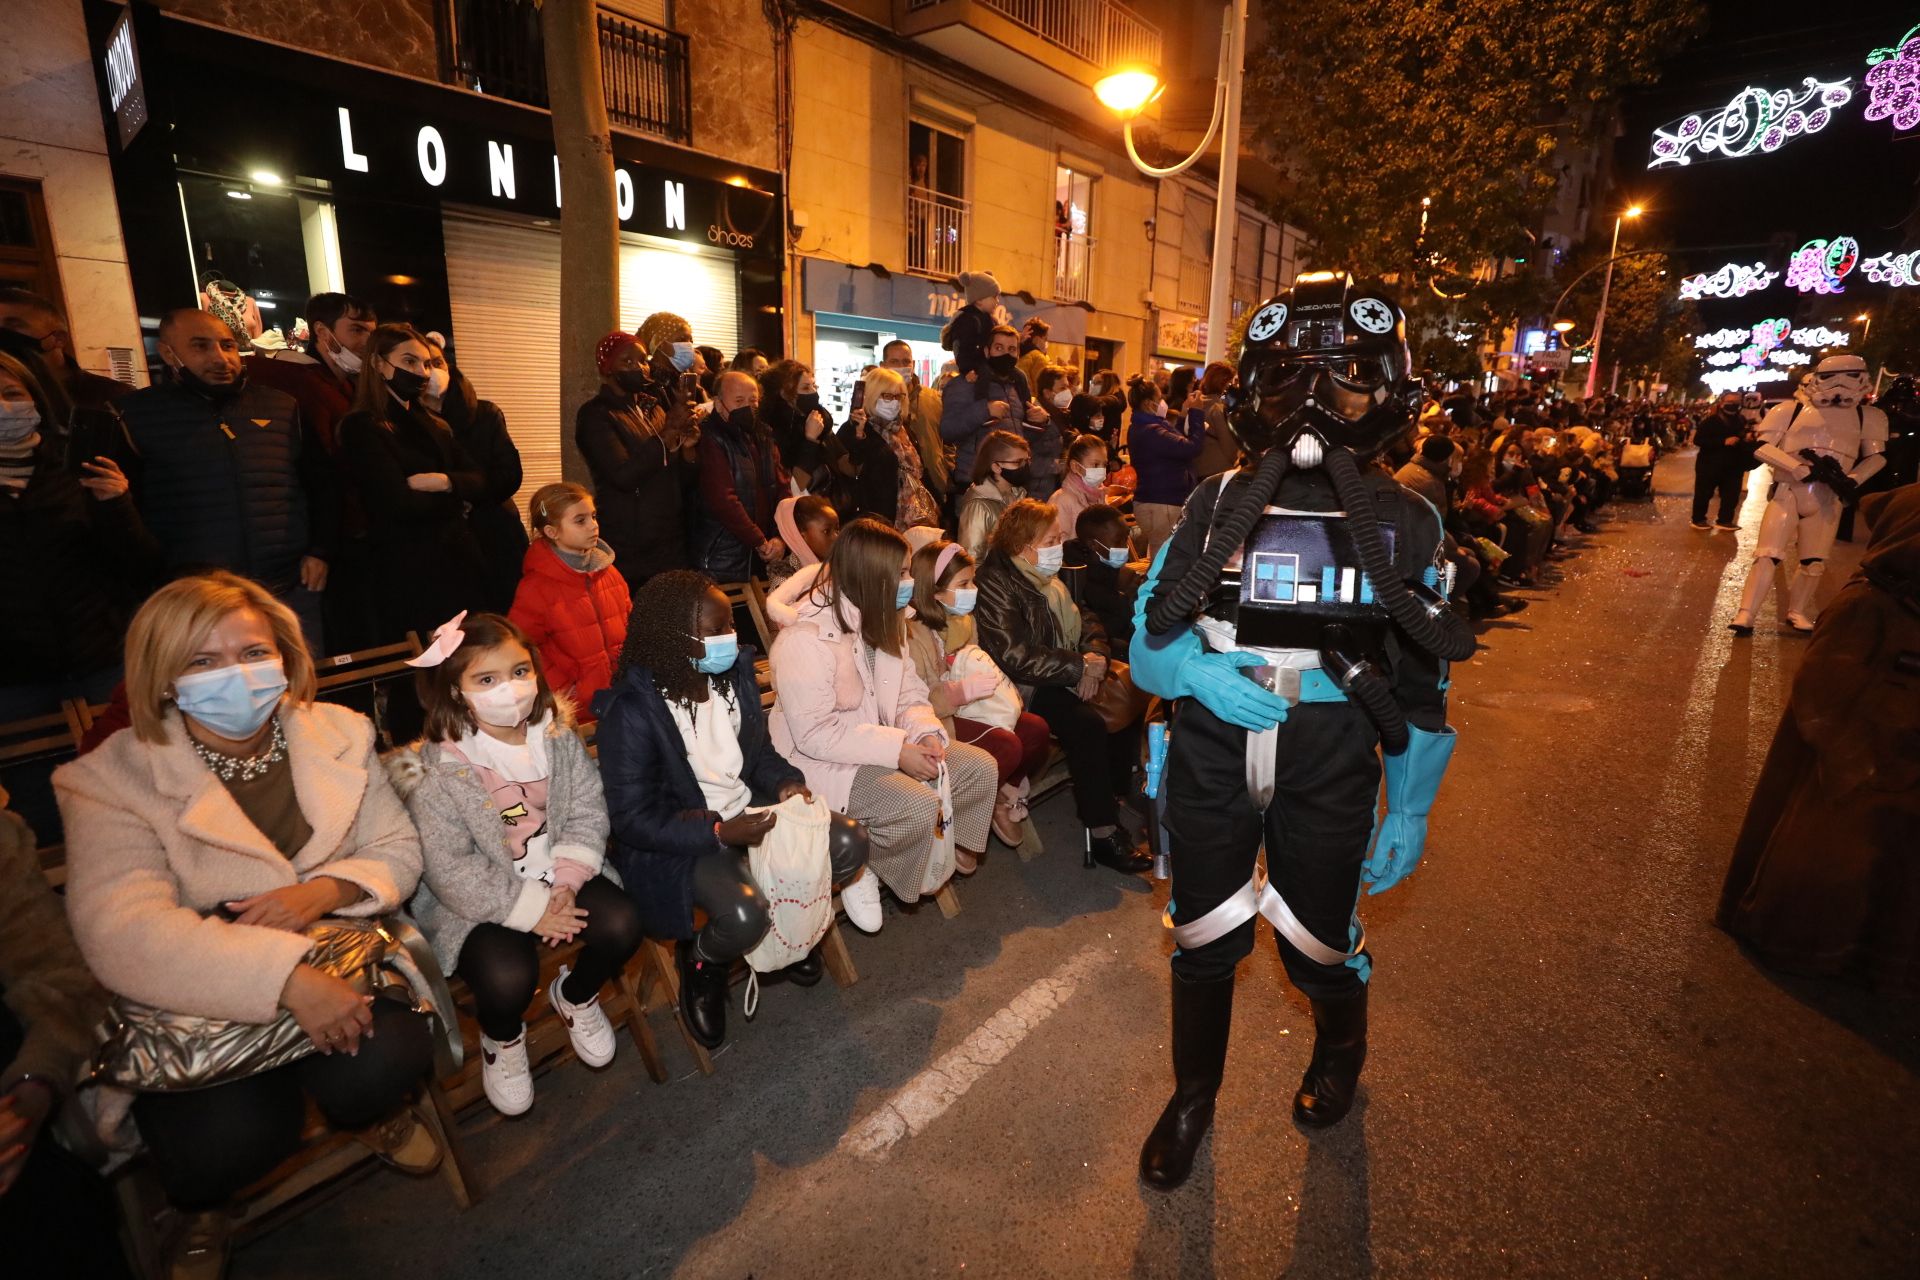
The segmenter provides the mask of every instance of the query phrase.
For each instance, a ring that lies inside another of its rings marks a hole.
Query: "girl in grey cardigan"
[[[522,1018],[539,982],[538,942],[554,947],[577,937],[583,946],[572,969],[563,966],[547,992],[581,1061],[602,1067],[613,1058],[617,1039],[597,1001],[601,985],[619,973],[642,941],[638,911],[603,864],[609,823],[597,767],[575,734],[569,709],[549,688],[532,647],[515,623],[495,614],[463,615],[437,629],[433,644],[414,661],[426,724],[422,742],[393,756],[388,769],[421,835],[424,872],[412,909],[445,970],[458,973],[472,990],[482,1034],[483,1086],[489,1101],[504,1115],[520,1115],[532,1104],[533,1091]]]

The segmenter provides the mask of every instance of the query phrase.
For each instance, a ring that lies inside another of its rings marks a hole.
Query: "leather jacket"
[[[980,644],[1005,674],[1017,684],[1027,688],[1077,685],[1083,675],[1085,653],[1109,654],[1108,634],[1095,612],[1081,606],[1082,634],[1078,648],[1063,647],[1049,603],[1008,556],[998,550],[989,552],[975,575],[978,592],[975,615]]]

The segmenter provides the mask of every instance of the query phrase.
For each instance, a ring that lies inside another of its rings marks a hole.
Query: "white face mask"
[[[1036,567],[1041,574],[1050,577],[1058,574],[1064,563],[1064,546],[1056,544],[1052,546],[1038,548],[1036,552]]]
[[[26,439],[40,427],[42,420],[39,409],[31,400],[0,402],[0,443],[12,444]]]
[[[1106,466],[1091,466],[1085,468],[1084,479],[1089,486],[1097,487],[1103,484],[1108,474]]]
[[[344,373],[356,374],[362,370],[363,364],[361,357],[338,343],[336,338],[331,354],[333,360]]]
[[[1070,389],[1061,389],[1052,394],[1051,399],[1052,404],[1059,409],[1066,409],[1070,406],[1073,394]]]
[[[1167,415],[1169,406],[1165,400],[1160,400],[1153,408],[1153,415],[1164,419]]]
[[[538,685],[535,679],[528,677],[509,681],[476,693],[465,693],[465,697],[476,718],[483,723],[498,728],[514,728],[525,721],[537,697]]]
[[[891,423],[898,418],[901,406],[899,401],[894,399],[882,398],[875,402],[872,411],[872,416],[878,421],[884,423]]]
[[[432,400],[437,402],[443,398],[450,385],[450,370],[444,366],[436,366],[429,369],[423,394]]]

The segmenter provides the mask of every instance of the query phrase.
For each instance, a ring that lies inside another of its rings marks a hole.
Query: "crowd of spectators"
[[[1047,326],[1000,324],[994,278],[969,272],[940,380],[923,386],[905,342],[881,349],[844,421],[834,421],[806,364],[699,344],[687,320],[665,312],[597,344],[601,388],[571,424],[591,484],[543,484],[517,509],[523,474],[508,422],[458,367],[454,347],[340,293],[309,301],[305,351],[243,352],[227,326],[193,308],[163,316],[156,346],[168,376],[137,392],[76,371],[57,309],[31,295],[0,292],[0,566],[9,595],[0,719],[107,702],[96,747],[56,775],[77,952],[106,992],[180,1014],[258,1022],[291,1016],[318,1052],[287,1066],[189,1093],[140,1095],[130,1115],[176,1208],[207,1223],[296,1143],[306,1100],[402,1170],[431,1169],[437,1140],[410,1096],[432,1056],[418,1014],[356,993],[307,962],[302,930],[318,919],[412,909],[443,968],[464,978],[483,1037],[486,1096],[505,1115],[533,1105],[522,1017],[538,986],[538,943],[582,945],[548,994],[583,1062],[601,1066],[615,1050],[597,995],[647,935],[675,942],[686,1025],[709,1048],[725,1038],[728,971],[771,927],[745,856],[775,825],[765,806],[815,796],[865,834],[833,845],[833,880],[854,926],[881,929],[885,896],[909,904],[976,870],[990,843],[1030,844],[1029,807],[1057,746],[1078,820],[1084,864],[1131,876],[1149,868],[1137,778],[1146,701],[1126,674],[1134,595],[1197,482],[1241,462],[1226,416],[1235,370],[1225,363],[1129,379],[1052,360]],[[1509,614],[1609,501],[1635,490],[1681,426],[1673,414],[1620,402],[1439,393],[1382,464],[1444,517],[1457,607],[1480,619]],[[33,1204],[69,1223],[99,1207],[35,1152],[85,1047],[68,1026],[56,1053],[38,1013],[0,1018],[0,1129],[0,1198],[25,1167]],[[315,699],[316,660],[413,635],[425,649],[416,689],[394,686],[381,723]],[[44,912],[33,917],[49,957],[73,952]],[[753,636],[742,593],[763,597],[769,636]],[[796,983],[818,979],[817,953],[790,967]],[[575,731],[596,720],[596,757]]]

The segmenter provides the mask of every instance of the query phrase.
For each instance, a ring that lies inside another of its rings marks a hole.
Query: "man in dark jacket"
[[[159,353],[175,376],[170,383],[141,390],[119,402],[133,448],[132,491],[142,517],[162,549],[168,569],[183,573],[221,567],[257,580],[295,610],[315,654],[326,653],[319,607],[339,521],[331,460],[303,427],[296,402],[282,392],[249,385],[234,336],[209,314],[186,307],[167,314],[159,328]]]
[[[331,455],[337,452],[337,423],[351,411],[357,380],[369,339],[379,320],[371,307],[353,295],[331,292],[313,295],[305,307],[305,318],[310,335],[307,354],[289,350],[277,354],[257,353],[247,358],[249,380],[285,392],[297,401],[305,428],[316,436]]]
[[[1717,525],[1723,530],[1737,530],[1735,519],[1742,485],[1750,460],[1747,451],[1749,428],[1741,412],[1741,396],[1734,391],[1721,394],[1713,411],[1701,419],[1694,432],[1694,442],[1698,450],[1695,467],[1695,489],[1692,506],[1692,527],[1697,530],[1708,530],[1707,516],[1709,503],[1716,493],[1719,499]]]
[[[615,332],[603,338],[595,352],[604,387],[598,396],[582,405],[576,416],[576,443],[587,463],[594,485],[602,536],[616,552],[615,564],[633,591],[658,572],[688,567],[684,507],[696,479],[699,430],[693,422],[690,403],[676,399],[665,408],[661,397],[667,393],[654,383],[646,354],[631,333]]]
[[[778,450],[769,432],[758,420],[760,385],[747,374],[730,370],[717,381],[714,408],[705,421],[698,450],[699,502],[695,518],[693,561],[718,582],[743,582],[750,576],[765,577],[765,565],[787,553],[774,528],[774,509],[788,486]]]
[[[1403,486],[1426,499],[1444,519],[1449,509],[1448,480],[1450,476],[1455,447],[1451,439],[1444,436],[1432,435],[1423,440],[1415,456],[1395,472],[1395,480]]]
[[[76,408],[86,410],[103,410],[135,389],[127,383],[84,370],[78,363],[66,318],[55,303],[37,294],[18,288],[0,288],[0,327],[26,339]]]
[[[971,378],[963,374],[948,383],[944,391],[940,434],[944,441],[957,447],[953,470],[956,488],[964,488],[964,481],[972,476],[974,455],[979,443],[994,429],[1012,430],[1017,422],[1043,426],[1047,421],[1046,410],[1033,401],[1029,386],[1017,367],[1018,334],[1010,326],[998,326],[993,330],[987,350],[987,365]]]

